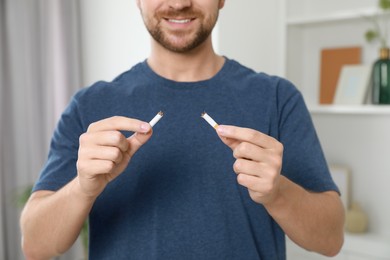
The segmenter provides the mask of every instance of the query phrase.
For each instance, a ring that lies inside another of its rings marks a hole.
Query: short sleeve
[[[78,108],[78,102],[76,96],[74,96],[63,113],[57,125],[52,137],[48,158],[40,174],[39,178],[33,187],[33,191],[42,190],[48,190],[55,191],[61,188],[73,179],[77,175],[76,165],[79,143],[79,137],[83,132],[83,128],[80,119]]]
[[[306,189],[311,191],[318,192],[333,190],[338,191],[336,186],[331,177],[328,166],[309,112],[306,106],[303,98],[300,92],[288,81],[282,80],[278,86],[279,140],[284,145],[283,164],[282,173],[288,178]]]

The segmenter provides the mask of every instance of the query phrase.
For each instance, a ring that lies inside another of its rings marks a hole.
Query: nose
[[[169,6],[171,9],[180,10],[190,7],[192,3],[191,4],[192,0],[170,0],[169,2]]]

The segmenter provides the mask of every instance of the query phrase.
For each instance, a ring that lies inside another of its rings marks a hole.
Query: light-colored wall
[[[385,154],[389,154],[385,130],[389,129],[387,117],[383,116],[334,115],[316,114],[313,118],[329,162],[350,166],[352,171],[352,192],[353,198],[363,203],[363,207],[370,213],[370,231],[387,238],[390,234],[390,225],[385,225],[390,215],[390,209],[387,202],[388,193],[384,193],[387,189],[385,185],[389,183],[390,170],[387,163]],[[137,62],[146,58],[149,53],[149,38],[134,0],[82,0],[83,43],[83,67],[84,83],[88,85],[98,80],[110,80]],[[263,71],[271,74],[284,75],[284,40],[283,36],[284,10],[283,1],[250,0],[248,1],[226,1],[226,5],[220,14],[220,18],[215,36],[215,44],[217,52],[234,59],[258,71]],[[294,5],[289,1],[291,13],[300,12],[304,6],[310,12],[313,8],[319,12],[342,8],[347,10],[353,1],[349,0],[347,5],[342,1],[332,1],[329,5],[319,0],[296,0]],[[360,7],[368,1],[362,0]],[[371,150],[366,154],[367,149]]]
[[[390,128],[390,120],[389,115],[343,115],[314,114],[313,119],[325,153],[330,164],[340,165],[348,167],[351,172],[351,201],[359,202],[363,208],[368,213],[369,219],[369,231],[374,234],[384,237],[390,238],[390,225],[387,223],[390,218],[390,207],[388,202],[389,194],[388,184],[390,183],[390,165],[387,160],[390,154],[390,138],[388,132]]]
[[[279,75],[283,74],[283,70],[281,62],[284,54],[281,52],[283,44],[281,30],[283,19],[282,13],[284,9],[280,1],[251,0],[247,1],[226,1],[225,7],[220,14],[218,40],[219,40],[218,49],[220,53],[229,57],[237,60],[243,64],[252,68],[257,71],[262,71],[271,74],[275,74]]]
[[[148,55],[150,50],[149,45],[149,37],[147,32],[144,28],[143,22],[138,9],[134,0],[84,0],[80,1],[81,9],[82,36],[83,54],[83,77],[84,85],[89,85],[99,80],[104,80],[109,81],[121,73],[129,69],[136,63],[145,59]]]
[[[386,133],[390,132],[390,120],[388,113],[361,114],[356,111],[352,113],[313,113],[313,119],[324,150],[329,163],[347,166],[351,171],[351,201],[358,201],[369,216],[369,233],[390,240],[390,227],[387,223],[390,218],[390,205],[387,201],[389,194],[385,184],[390,182],[390,168],[388,162],[390,136]],[[378,1],[360,0],[349,0],[343,1],[331,0],[327,1],[315,0],[285,0],[290,21],[314,21],[310,18],[326,17],[322,23],[306,23],[298,25],[292,23],[288,26],[287,57],[287,77],[297,85],[304,95],[306,102],[312,106],[318,104],[318,97],[320,70],[320,54],[322,49],[328,48],[358,46],[362,46],[362,63],[370,66],[377,57],[379,45],[367,43],[364,38],[365,31],[371,27],[371,23],[359,13],[375,10]],[[353,14],[357,14],[355,19],[333,20],[338,15]]]
[[[83,71],[84,85],[89,85],[99,80],[111,80],[116,76],[147,57],[149,53],[149,36],[145,28],[135,1],[127,0],[84,0],[80,2],[81,6],[83,57]],[[251,0],[244,5],[239,1],[227,1],[220,14],[219,21],[213,35],[213,39],[216,51],[221,54],[233,58],[258,71],[264,71],[271,74],[281,74],[281,46],[280,33],[281,19],[276,13],[280,12],[279,1],[257,1]]]

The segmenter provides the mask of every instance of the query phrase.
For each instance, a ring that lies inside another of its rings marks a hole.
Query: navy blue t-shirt
[[[58,190],[74,178],[77,173],[76,166],[79,137],[91,123],[112,116],[124,116],[149,121],[161,110],[165,115],[153,129],[153,137],[134,156],[126,170],[118,178],[111,182],[97,199],[90,213],[90,259],[96,259],[242,259],[261,259],[266,260],[285,259],[285,235],[277,223],[272,219],[263,206],[252,201],[246,189],[238,184],[232,167],[234,160],[231,149],[221,142],[214,129],[201,118],[201,113],[205,111],[219,123],[255,129],[278,139],[284,146],[282,174],[294,182],[311,191],[319,192],[337,189],[331,178],[309,114],[299,91],[289,82],[283,79],[252,71],[233,60],[227,59],[223,67],[212,79],[196,82],[175,82],[161,77],[150,69],[146,61],[138,64],[111,82],[99,82],[76,93],[61,118],[53,136],[49,157],[34,190]]]

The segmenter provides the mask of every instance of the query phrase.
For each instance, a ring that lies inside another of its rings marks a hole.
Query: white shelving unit
[[[389,259],[390,251],[389,245],[389,241],[385,241],[380,237],[373,235],[356,235],[346,234],[344,247],[342,252],[338,255],[331,259],[336,260],[385,260]],[[308,252],[294,244],[291,240],[287,240],[287,246],[288,260],[328,260],[329,258],[320,255],[312,252]]]
[[[365,9],[360,9],[341,11],[337,11],[330,13],[326,14],[322,14],[315,16],[311,16],[309,15],[305,17],[289,17],[287,21],[287,26],[304,26],[317,25],[323,23],[331,23],[347,21],[352,20],[359,20],[363,17],[372,17],[379,14],[377,8],[363,8]]]
[[[358,46],[364,47],[362,62],[370,65],[378,56],[378,47],[376,46],[367,44],[364,38],[365,31],[373,26],[366,18],[378,14],[378,12],[374,5],[374,1],[369,1],[359,0],[367,5],[352,3],[350,5],[355,7],[351,10],[350,7],[342,9],[336,5],[330,4],[330,8],[326,5],[329,1],[322,3],[316,0],[310,2],[305,0],[293,0],[291,1],[286,1],[285,36],[286,41],[285,50],[285,76],[295,83],[305,94],[306,100],[310,106],[317,105],[318,97],[319,68],[320,60],[320,50],[324,48]],[[307,7],[296,10],[298,5]],[[317,8],[318,4],[322,8]],[[338,2],[334,0],[330,2]]]
[[[363,105],[359,106],[319,105],[320,53],[323,48],[328,48],[358,46],[362,46],[362,63],[371,65],[378,56],[379,46],[367,44],[364,38],[364,32],[372,26],[367,18],[378,14],[377,1],[373,0],[280,0],[281,9],[284,13],[281,37],[285,42],[284,49],[280,52],[285,54],[281,62],[283,67],[284,76],[293,82],[301,91],[310,110],[327,159],[330,164],[344,165],[350,169],[352,174],[351,189],[351,200],[359,201],[369,216],[369,233],[359,236],[347,234],[342,253],[334,259],[352,260],[377,260],[390,259],[390,205],[388,201],[390,197],[389,185],[390,181],[390,106]],[[288,247],[288,259],[326,259],[316,255],[308,253],[289,242]]]
[[[349,115],[389,115],[390,117],[390,106],[364,105],[358,105],[354,106],[350,105],[315,105],[317,106],[313,106],[309,107],[309,109],[313,115],[320,114],[333,114],[338,115],[336,114],[342,115],[340,114]]]

